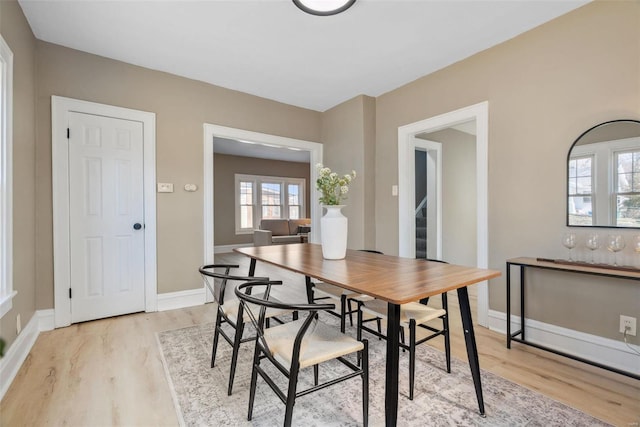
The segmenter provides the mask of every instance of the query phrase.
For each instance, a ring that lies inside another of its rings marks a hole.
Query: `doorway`
[[[415,257],[425,259],[441,259],[442,253],[442,143],[416,137],[414,141],[415,147],[414,153],[415,163]]]
[[[300,140],[255,132],[209,124],[204,124],[204,183],[203,187],[204,197],[204,264],[214,263],[214,220],[214,138],[244,141],[275,147],[282,147],[309,152],[310,184],[310,205],[308,209],[312,224],[318,224],[321,216],[321,206],[315,202],[318,198],[317,190],[314,184],[317,178],[316,164],[322,163],[323,149],[322,144],[315,142]],[[319,226],[312,226],[308,242],[315,243],[320,241]],[[212,296],[207,291],[207,301]]]
[[[398,128],[399,212],[399,256],[415,258],[415,208],[415,167],[414,159],[417,139],[421,137],[430,139],[433,133],[466,123],[472,122],[475,127],[475,148],[474,153],[475,172],[472,183],[467,182],[466,186],[473,185],[475,189],[474,236],[467,235],[467,240],[458,244],[474,245],[475,252],[473,265],[482,268],[487,268],[488,263],[488,123],[488,101],[470,106]],[[486,281],[477,285],[478,310],[477,319],[479,325],[488,326],[488,291]],[[446,196],[442,190],[442,205],[447,205]],[[449,236],[443,232],[442,238],[445,242]],[[440,215],[444,222],[445,215]],[[441,252],[440,256],[446,255]]]
[[[54,96],[52,100],[53,211],[54,217],[54,307],[56,327],[67,326],[73,323],[140,311],[155,311],[157,307],[155,197],[155,114]]]

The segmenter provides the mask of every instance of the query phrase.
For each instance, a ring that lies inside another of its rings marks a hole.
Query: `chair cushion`
[[[294,234],[289,232],[289,220],[285,219],[262,219],[260,225],[260,230],[267,230],[271,231],[273,236],[284,236]]]
[[[288,222],[289,229],[289,233],[287,234],[295,235],[299,233],[299,227],[304,226],[310,226],[311,220],[307,218],[302,218],[304,219],[290,219]]]
[[[273,236],[272,239],[272,243],[275,244],[298,243],[301,243],[301,239],[300,236],[296,235],[291,236],[289,235],[285,235],[281,236]]]
[[[237,320],[239,308],[239,300],[236,298],[227,299],[222,307],[223,312],[232,322],[237,323]],[[278,316],[291,313],[290,310],[268,308],[266,311],[266,318]],[[249,308],[257,319],[260,312],[260,306],[254,304],[248,303]],[[243,312],[243,319],[244,323],[250,323],[251,319],[246,309]],[[275,298],[270,297],[269,301],[281,302]]]
[[[410,320],[414,319],[418,325],[437,318],[446,314],[446,310],[434,308],[415,302],[405,304],[401,304],[400,320],[401,324],[408,325]],[[387,311],[388,303],[384,301],[376,299],[371,299],[373,300],[365,301],[362,307],[362,311],[377,317],[387,318]]]
[[[316,320],[309,328],[302,342],[300,354],[300,368],[307,367],[364,349],[363,343],[347,335],[340,333],[337,328],[328,326],[321,322]],[[269,328],[264,331],[264,337],[274,357],[286,367],[291,366],[294,340],[305,319],[298,320]]]

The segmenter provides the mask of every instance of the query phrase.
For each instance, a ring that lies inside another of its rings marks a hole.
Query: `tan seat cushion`
[[[299,233],[299,227],[302,226],[310,226],[311,222],[311,220],[307,218],[302,218],[304,219],[292,219],[288,221],[289,230],[288,234],[295,235]]]
[[[267,230],[271,231],[273,236],[283,236],[290,235],[289,228],[289,220],[285,219],[262,219],[260,225],[260,230]]]
[[[405,304],[401,304],[400,321],[402,325],[408,325],[411,319],[415,319],[417,324],[421,324],[437,318],[446,314],[446,310],[434,308],[415,302]],[[362,311],[377,317],[387,318],[387,311],[388,303],[382,300],[372,299],[373,300],[365,301],[362,307]]]
[[[364,349],[363,343],[347,335],[340,333],[337,328],[328,326],[316,319],[307,332],[302,342],[300,354],[300,369],[310,366]],[[286,367],[291,366],[294,340],[305,319],[299,320],[272,327],[265,330],[264,337],[274,357]]]

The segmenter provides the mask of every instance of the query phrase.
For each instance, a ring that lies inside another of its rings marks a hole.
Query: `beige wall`
[[[0,32],[13,53],[13,207],[13,288],[18,292],[13,301],[13,308],[3,316],[0,322],[0,336],[10,345],[16,337],[16,316],[20,314],[23,328],[35,313],[36,272],[35,205],[35,80],[36,72],[35,57],[36,41],[18,3],[14,1],[0,1]]]
[[[375,99],[364,96],[359,96],[330,109],[323,113],[322,127],[322,136],[324,164],[333,171],[341,175],[348,173],[355,169],[357,177],[351,184],[347,200],[343,203],[347,206],[341,211],[349,218],[348,233],[348,247],[352,249],[374,249],[375,235],[374,191],[375,185],[374,159],[375,153],[373,124],[375,119]]]
[[[377,98],[376,157],[376,186],[377,246],[385,252],[398,253],[398,203],[388,190],[389,183],[397,183],[397,127],[487,100],[489,105],[489,266],[504,272],[506,259],[519,256],[567,257],[566,250],[560,244],[560,237],[565,230],[566,158],[571,144],[581,132],[598,123],[617,118],[640,118],[640,2],[594,2],[506,42]],[[637,283],[549,274],[544,274],[547,285],[530,292],[530,317],[546,322],[619,340],[618,330],[619,314],[637,315],[640,311],[640,293]],[[505,311],[505,276],[490,283],[490,309]],[[631,263],[636,256],[629,246],[625,251],[626,262]],[[625,235],[631,238],[638,231],[626,231]],[[566,285],[571,281],[583,284],[579,287]],[[581,237],[587,231],[576,230]]]
[[[51,186],[51,96],[56,95],[152,112],[156,113],[157,153],[157,182],[169,182],[180,188],[187,183],[198,183],[199,190],[192,193],[183,191],[161,194],[157,197],[158,293],[164,293],[201,287],[201,281],[196,270],[203,260],[203,122],[316,142],[320,139],[321,114],[192,80],[135,66],[44,42],[37,41],[38,81],[37,113],[38,117],[37,182],[38,212],[37,216],[38,268],[37,308],[53,308]]]
[[[305,211],[302,217],[309,217],[310,189],[310,164],[306,163],[261,159],[220,154],[214,154],[214,242],[215,246],[248,243],[253,243],[253,234],[235,234],[235,196],[234,192],[235,184],[235,174],[246,174],[295,178],[305,178]]]

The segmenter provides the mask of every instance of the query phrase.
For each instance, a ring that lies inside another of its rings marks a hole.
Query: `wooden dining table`
[[[339,260],[327,260],[323,258],[321,245],[307,243],[238,248],[233,251],[251,257],[249,275],[254,276],[256,263],[260,261],[304,275],[306,279],[307,295],[311,302],[313,287],[312,278],[355,292],[368,295],[387,302],[388,308],[386,351],[385,406],[385,425],[396,426],[398,410],[398,389],[400,310],[401,304],[417,301],[449,291],[457,290],[468,358],[478,403],[480,416],[485,416],[478,356],[468,296],[467,286],[500,276],[499,271],[386,255],[353,250],[347,250],[346,258]]]

